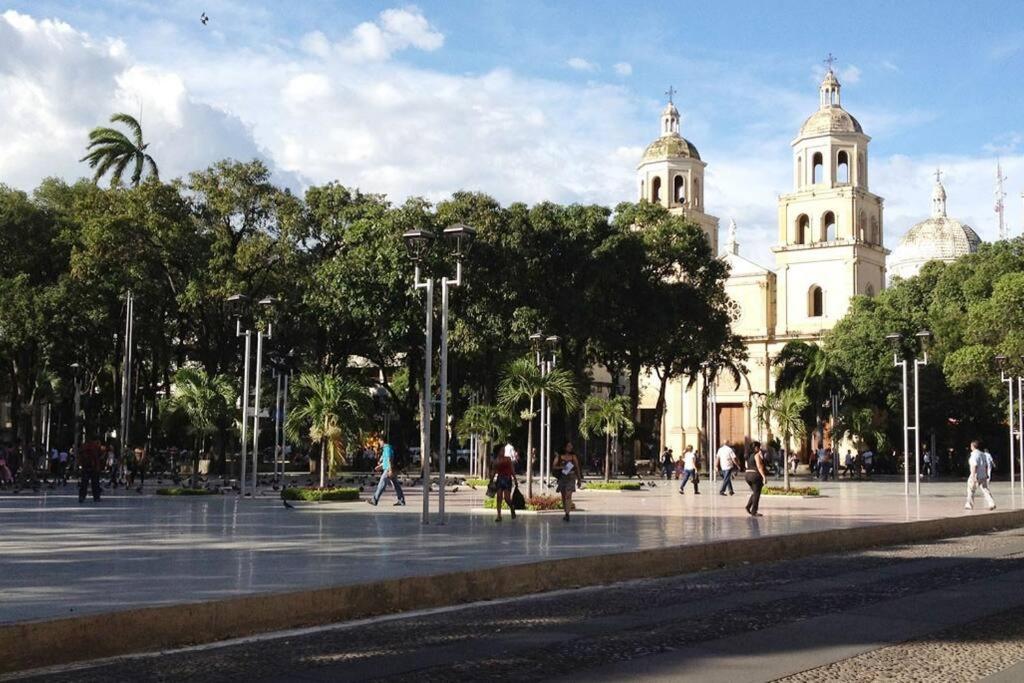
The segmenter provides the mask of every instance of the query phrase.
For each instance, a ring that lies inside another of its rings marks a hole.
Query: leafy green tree
[[[125,113],[116,113],[111,117],[110,122],[124,124],[129,130],[131,138],[115,128],[105,127],[94,128],[89,135],[88,153],[81,160],[89,163],[90,168],[94,168],[94,182],[98,182],[108,171],[112,171],[110,183],[112,188],[120,185],[122,176],[129,165],[133,164],[131,184],[136,187],[140,184],[144,173],[147,169],[151,177],[158,180],[159,172],[154,159],[147,153],[148,143],[144,143],[141,125],[137,119]]]
[[[593,395],[588,398],[584,404],[584,411],[580,424],[580,432],[586,438],[595,438],[603,435],[605,439],[605,455],[604,480],[609,481],[611,470],[611,441],[613,437],[629,436],[635,431],[635,425],[630,416],[630,403],[628,397],[622,396],[607,398],[597,395]]]
[[[324,487],[329,468],[331,477],[335,476],[335,470],[343,462],[346,442],[357,441],[370,409],[368,392],[364,387],[353,381],[333,375],[305,373],[299,376],[292,386],[292,399],[285,427],[292,439],[299,439],[305,429],[312,443],[320,445],[320,488]]]
[[[218,375],[210,375],[200,367],[187,366],[178,369],[175,373],[170,395],[165,401],[165,411],[169,414],[179,414],[187,420],[193,435],[193,461],[191,485],[196,487],[198,475],[200,454],[206,452],[206,439],[217,431],[229,418],[234,405],[236,396],[233,384],[228,378]]]
[[[543,375],[532,357],[524,357],[514,361],[508,365],[499,384],[498,393],[499,404],[507,410],[525,407],[520,414],[521,419],[527,424],[527,495],[532,497],[533,473],[533,421],[537,414],[534,407],[542,391],[545,393],[547,400],[562,404],[567,414],[573,412],[579,405],[579,396],[574,377],[570,372],[560,368],[556,368]]]
[[[781,350],[776,361],[776,388],[780,391],[791,389],[802,391],[808,400],[805,415],[809,432],[812,427],[818,436],[818,447],[824,444],[824,428],[830,404],[829,399],[832,393],[844,388],[844,379],[833,364],[825,350],[817,344],[800,341],[790,341]]]

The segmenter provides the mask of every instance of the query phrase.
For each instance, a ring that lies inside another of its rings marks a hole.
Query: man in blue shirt
[[[405,506],[405,501],[404,494],[393,467],[393,450],[391,444],[384,444],[381,449],[381,453],[378,464],[374,471],[381,471],[381,476],[375,492],[371,500],[367,501],[369,504],[376,506],[387,487],[389,481],[394,488],[397,496],[397,502],[393,505],[398,506]]]

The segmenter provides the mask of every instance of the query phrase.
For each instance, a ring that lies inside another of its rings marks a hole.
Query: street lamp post
[[[80,415],[81,411],[80,407],[81,401],[80,372],[80,366],[77,362],[70,365],[74,375],[74,385],[75,389],[74,398],[74,417],[73,421],[74,427],[73,441],[74,455],[76,462],[81,463],[80,448]]]
[[[416,289],[425,289],[425,338],[424,379],[420,413],[421,430],[420,439],[421,472],[423,497],[421,518],[422,524],[429,524],[430,458],[430,414],[433,330],[433,300],[435,281],[433,276],[423,277],[423,260],[436,235],[428,230],[412,230],[402,235],[415,264],[414,281]],[[462,257],[475,235],[475,229],[462,224],[453,224],[443,230],[442,236],[453,248],[453,254],[456,258],[456,278],[444,276],[438,281],[441,291],[441,326],[439,382],[439,488],[438,509],[440,524],[444,524],[444,516],[447,444],[447,360],[449,288],[462,286]]]
[[[545,449],[544,462],[545,471],[546,475],[545,480],[546,487],[551,475],[550,469],[552,460],[552,409],[551,402],[549,399],[546,403]],[[545,375],[549,374],[554,370],[556,363],[556,350],[561,338],[555,335],[550,335],[545,340],[546,347],[550,354],[550,358],[547,361],[547,367]]]
[[[919,461],[917,452],[920,440],[919,397],[919,367],[928,364],[928,346],[933,334],[927,330],[921,330],[912,336],[923,352],[923,359],[918,359],[916,347],[913,356],[914,409],[913,425],[909,424],[908,402],[908,363],[911,359],[906,355],[903,346],[905,338],[902,334],[893,333],[886,336],[893,348],[893,366],[902,368],[903,408],[904,464],[905,495],[909,495],[910,457],[910,432],[914,431],[914,470],[916,495],[920,495],[920,484]],[[903,358],[899,359],[902,350],[904,353]]]
[[[1014,383],[1018,385],[1016,397],[1018,405],[1024,407],[1024,401],[1021,401],[1021,378],[1014,376],[1010,369],[1010,359],[1004,355],[997,355],[995,360],[1001,375],[1001,381],[1007,384],[1008,390],[1008,420],[1010,475],[1011,491],[1015,481],[1015,452],[1016,442],[1014,424],[1015,417],[1014,412]],[[1018,420],[1018,425],[1022,433],[1021,456],[1024,457],[1024,420]],[[1021,471],[1022,488],[1024,488],[1024,462],[1022,462]]]
[[[247,327],[243,332],[241,318],[249,308],[250,297],[242,294],[236,294],[228,297],[227,302],[236,321],[236,337],[245,337],[244,366],[243,373],[241,455],[239,486],[241,495],[246,497],[247,469],[247,454],[248,431],[250,372],[252,337],[255,330],[257,339],[257,352],[254,383],[254,408],[252,412],[253,422],[253,458],[251,478],[251,491],[249,495],[255,496],[257,488],[259,429],[259,408],[260,404],[263,338],[272,339],[272,323],[268,324],[265,333],[262,327],[252,330]],[[259,306],[271,308],[278,302],[273,297],[265,297],[258,302]],[[321,487],[323,475],[321,471]]]

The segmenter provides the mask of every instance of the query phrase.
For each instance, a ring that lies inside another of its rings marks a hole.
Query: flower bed
[[[314,502],[336,502],[357,501],[360,497],[360,489],[351,487],[341,488],[302,488],[292,487],[283,490],[281,496],[283,500]]]
[[[643,484],[639,482],[618,482],[614,481],[604,482],[605,481],[591,482],[587,481],[582,488],[590,490],[634,491],[639,491],[643,489]]]
[[[789,492],[782,488],[765,486],[762,490],[762,495],[796,496],[800,497],[805,496],[819,496],[820,492],[818,488],[813,486],[803,487],[791,487]]]
[[[156,489],[156,495],[169,496],[193,496],[212,495],[218,493],[218,491],[198,488],[165,487]]]
[[[531,511],[548,511],[563,510],[561,496],[543,495],[535,495],[527,501],[526,510]],[[484,509],[496,509],[496,498],[489,498],[484,501]],[[575,503],[572,503],[572,510],[576,509]],[[503,508],[508,507],[503,504]]]

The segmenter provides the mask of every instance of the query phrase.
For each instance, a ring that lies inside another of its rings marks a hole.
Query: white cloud
[[[895,72],[899,72],[900,70],[899,66],[895,62],[888,60],[883,60],[881,63],[882,67],[889,71]]]
[[[390,58],[393,53],[411,47],[426,51],[434,51],[444,44],[444,35],[431,26],[420,10],[413,6],[401,9],[388,9],[380,13],[378,22],[363,22],[354,29],[348,39],[339,45],[339,52],[343,57],[352,61],[382,61]],[[321,43],[314,37],[316,47],[323,47]]]
[[[863,72],[855,65],[851,65],[845,68],[841,69],[839,74],[840,82],[846,85],[851,85],[859,83]]]
[[[598,67],[593,63],[580,57],[571,57],[566,62],[567,66],[575,70],[589,72],[595,71]]]
[[[107,123],[113,112],[123,111],[142,118],[144,133],[164,177],[175,177],[224,157],[249,158],[263,156],[251,135],[238,118],[193,99],[179,74],[149,65],[133,64],[123,42],[112,40],[97,40],[57,20],[40,20],[8,10],[0,16],[0,44],[5,45],[0,64],[0,128],[4,133],[0,156],[0,182],[27,190],[35,187],[44,176],[57,175],[71,180],[92,174],[86,165],[78,161],[84,154],[89,129]]]
[[[331,46],[329,41],[323,32],[319,31],[314,31],[304,35],[300,40],[300,47],[306,52],[312,55],[322,58],[329,58],[331,51]]]
[[[616,74],[623,77],[632,75],[633,70],[631,64],[627,62],[619,62],[614,64],[613,68]]]

